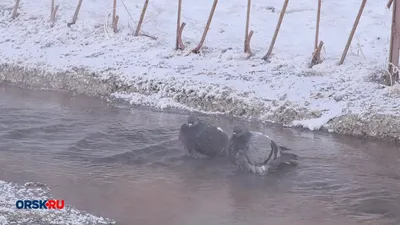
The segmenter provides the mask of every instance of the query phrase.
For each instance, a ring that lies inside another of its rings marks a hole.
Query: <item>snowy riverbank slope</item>
[[[57,20],[54,27],[49,26],[50,1],[21,1],[18,19],[10,20],[14,0],[5,0],[0,3],[0,80],[7,81],[125,98],[132,103],[161,107],[179,107],[210,112],[222,113],[280,123],[289,126],[298,125],[313,129],[325,128],[339,133],[362,134],[379,137],[400,137],[398,112],[400,107],[396,88],[385,86],[380,79],[386,67],[390,35],[391,11],[385,8],[386,0],[368,1],[346,60],[342,66],[337,65],[362,0],[323,1],[321,19],[320,38],[325,44],[322,54],[325,61],[309,70],[308,65],[313,51],[317,1],[301,0],[290,2],[269,64],[260,59],[266,52],[273,35],[282,5],[282,0],[253,1],[251,20],[251,29],[255,32],[250,46],[255,56],[249,59],[242,53],[246,10],[246,0],[219,1],[202,53],[186,55],[199,43],[213,0],[206,0],[201,3],[194,0],[183,0],[182,21],[187,23],[183,33],[183,41],[188,48],[182,52],[175,52],[175,37],[177,1],[164,0],[150,1],[142,28],[146,34],[158,37],[157,41],[145,36],[134,37],[133,33],[137,23],[144,0],[118,1],[119,32],[113,35],[111,29],[106,32],[104,25],[110,18],[112,1],[98,0],[84,0],[77,23],[68,28],[66,24],[71,21],[78,1],[56,0],[60,7],[57,13]]]
[[[43,199],[52,199],[49,188],[35,183],[29,182],[22,186],[5,182],[0,180],[0,224],[4,225],[9,224],[68,224],[72,225],[93,224],[104,225],[115,224],[115,221],[83,212],[66,205],[64,209],[60,210],[30,209],[17,209],[15,205],[17,200],[28,200],[32,199],[36,200]]]

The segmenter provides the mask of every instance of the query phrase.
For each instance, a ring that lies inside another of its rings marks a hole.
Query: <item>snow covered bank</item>
[[[26,183],[25,186],[20,186],[2,181],[0,181],[0,224],[4,225],[9,224],[39,224],[43,225],[48,224],[68,224],[72,225],[93,224],[115,224],[114,221],[79,211],[68,206],[61,210],[25,210],[17,209],[15,205],[17,200],[21,199],[32,200],[30,199],[42,200],[51,198],[49,195],[49,190],[44,186],[33,183]]]
[[[323,50],[324,62],[309,69],[308,64],[311,58],[316,14],[316,1],[301,0],[290,2],[270,62],[264,62],[261,58],[266,52],[278,19],[282,4],[280,0],[263,1],[253,0],[251,27],[254,33],[250,47],[255,55],[248,60],[242,52],[243,45],[246,1],[236,0],[219,2],[201,55],[187,54],[198,44],[213,0],[208,0],[201,4],[193,0],[183,0],[183,21],[187,23],[182,37],[188,50],[175,52],[176,3],[169,0],[150,1],[142,29],[147,34],[158,37],[157,41],[144,36],[136,37],[132,36],[144,0],[118,1],[119,32],[115,34],[103,28],[112,5],[110,1],[100,0],[84,0],[77,23],[69,28],[65,25],[70,22],[76,6],[76,1],[55,0],[60,6],[55,26],[51,28],[49,20],[50,2],[34,0],[28,2],[22,1],[18,17],[14,22],[10,19],[13,1],[8,0],[0,4],[0,80],[43,87],[76,91],[82,93],[116,97],[125,99],[132,103],[164,108],[174,107],[213,113],[220,113],[279,123],[288,126],[301,126],[311,129],[323,128],[340,133],[400,139],[399,92],[396,87],[389,87],[382,83],[389,44],[391,12],[385,8],[386,0],[368,2],[344,65],[337,65],[361,2],[354,0],[323,1],[320,38],[326,44]]]

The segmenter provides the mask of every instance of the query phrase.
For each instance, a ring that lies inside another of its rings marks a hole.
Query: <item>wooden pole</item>
[[[320,15],[322,0],[318,0],[317,17],[316,26],[315,41],[314,46],[314,50],[317,49],[318,45],[319,30],[320,24]]]
[[[251,0],[248,0],[247,8],[246,23],[245,32],[244,49],[244,53],[247,53],[248,51],[248,44],[249,28],[250,13],[251,5]]]
[[[213,16],[218,2],[218,0],[214,0],[211,11],[210,12],[208,20],[205,28],[201,39],[199,45],[198,43],[197,47],[192,50],[193,53],[198,53],[200,49],[204,43],[205,39],[211,23],[212,19]]]
[[[310,69],[313,66],[322,62],[322,60],[320,56],[320,53],[324,43],[322,42],[324,41],[320,41],[319,45],[318,46],[315,50],[312,56],[312,59],[310,64],[309,67]]]
[[[388,9],[390,8],[393,2],[393,0],[389,0],[386,6]]]
[[[20,2],[20,0],[16,0],[16,2],[13,9],[11,18],[14,19],[18,16],[17,10],[19,6]]]
[[[178,0],[178,5],[177,20],[176,37],[176,44],[175,48],[177,51],[180,47],[179,38],[180,36],[179,31],[180,33],[181,24],[180,19],[181,21],[181,14],[182,0]]]
[[[266,54],[262,59],[267,61],[271,54],[276,40],[279,32],[280,27],[282,23],[289,0],[285,0],[285,1],[282,8],[278,22],[278,23],[275,30],[273,38],[267,53]]]
[[[248,58],[252,56],[253,55],[251,50],[250,47],[250,43],[253,33],[254,33],[253,30],[251,30],[248,35],[247,38],[246,48],[247,48]]]
[[[316,27],[315,37],[314,50],[312,56],[311,62],[309,67],[311,68],[313,66],[322,62],[320,55],[321,49],[323,45],[323,43],[321,40],[318,46],[319,33],[320,21],[320,16],[321,6],[322,0],[318,0],[317,16]]]
[[[113,0],[113,10],[112,19],[112,23],[113,27],[114,27],[116,15],[116,6],[117,8],[116,4],[116,0]]]
[[[351,43],[352,40],[356,29],[360,20],[363,10],[366,4],[367,0],[363,0],[362,2],[355,21],[347,42],[344,50],[342,54],[341,58],[339,62],[339,65],[342,65],[344,61]]]
[[[186,24],[187,23],[183,22],[182,23],[180,27],[178,35],[178,39],[179,49],[183,50],[184,48],[185,50],[185,47],[182,40],[182,33],[184,28]]]
[[[119,19],[119,17],[120,16],[116,15],[113,25],[113,31],[115,34],[118,30],[117,26]]]
[[[392,19],[391,36],[389,54],[389,64],[388,69],[391,75],[393,76],[393,75],[397,76],[399,74],[395,74],[395,69],[397,69],[392,67],[398,67],[399,61],[400,40],[400,33],[399,35],[400,29],[400,2],[397,1],[399,0],[395,0],[393,4],[392,15]]]
[[[141,14],[136,30],[134,35],[137,36],[138,36],[141,28],[141,26],[143,22],[144,18],[147,8],[149,1],[150,0],[145,0],[145,1]]]
[[[56,14],[58,10],[59,6],[60,5],[56,5],[52,11],[50,20],[51,22],[51,27],[53,27],[55,23],[56,18]]]
[[[55,6],[55,2],[54,1],[56,0],[51,0],[51,12],[50,16],[51,20],[53,16],[53,11]]]
[[[77,7],[74,14],[72,21],[69,23],[67,23],[68,28],[69,27],[74,24],[75,24],[78,17],[79,12],[82,4],[83,0],[79,0],[78,3]]]

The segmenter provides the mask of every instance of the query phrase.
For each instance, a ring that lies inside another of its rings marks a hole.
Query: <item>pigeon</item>
[[[210,158],[220,155],[226,152],[226,150],[229,139],[228,135],[220,128],[207,123],[201,120],[197,116],[191,115],[187,117],[187,122],[181,126],[179,134],[179,139],[181,143],[182,143],[187,154],[192,157],[201,159]]]
[[[244,125],[236,125],[233,130],[233,134],[229,141],[229,145],[227,149],[227,153],[232,163],[237,166],[243,171],[250,172],[257,174],[264,174],[271,170],[275,170],[280,166],[285,164],[294,165],[298,165],[296,163],[298,156],[294,154],[286,151],[292,150],[283,146],[278,146],[271,138],[264,134],[256,131],[251,131]]]

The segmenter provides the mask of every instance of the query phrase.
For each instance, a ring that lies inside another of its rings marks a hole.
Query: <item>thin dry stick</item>
[[[181,26],[181,21],[180,23],[181,18],[181,14],[182,0],[178,0],[178,5],[177,20],[176,37],[176,45],[175,47],[177,51],[180,47],[179,38],[180,34],[179,34]]]
[[[12,14],[11,18],[14,19],[18,16],[17,10],[19,6],[20,0],[16,0],[16,1]]]
[[[390,8],[393,2],[393,0],[389,0],[386,6],[388,9]]]
[[[267,53],[266,54],[262,59],[264,60],[268,60],[272,52],[276,39],[278,35],[281,24],[282,23],[289,0],[285,0],[284,5],[283,3],[282,11],[281,11],[277,26],[275,30],[275,32],[271,43]]]
[[[182,41],[182,33],[184,28],[186,24],[184,21],[180,27],[180,28],[178,32],[178,39],[179,49],[183,50],[185,47]]]
[[[248,50],[249,41],[248,43],[249,29],[250,12],[251,4],[251,0],[248,0],[247,8],[246,23],[245,32],[244,49],[244,53],[246,53],[250,50]]]
[[[199,45],[198,43],[197,47],[192,50],[193,53],[199,53],[200,48],[201,48],[204,43],[206,36],[210,26],[212,19],[214,13],[218,2],[218,0],[214,0],[211,11],[209,15],[209,17],[205,28],[201,39]]]
[[[139,32],[144,19],[145,13],[146,12],[149,1],[150,0],[145,0],[145,1],[141,14],[137,27],[137,28],[134,35],[137,36],[139,35]]]
[[[363,0],[359,10],[357,16],[350,34],[348,39],[344,50],[338,65],[342,65],[344,61],[351,43],[352,40],[356,29],[358,25],[360,19],[364,8],[366,4],[367,0]]]
[[[322,62],[322,60],[320,56],[320,53],[324,43],[322,42],[324,41],[320,41],[319,45],[318,46],[315,50],[312,56],[312,59],[309,67],[311,68],[313,66]]]
[[[79,12],[82,4],[83,0],[78,0],[78,4],[73,17],[72,21],[69,23],[67,23],[68,28],[69,27],[74,24],[75,24],[78,17]]]
[[[317,18],[316,25],[315,41],[314,46],[314,50],[317,49],[318,45],[319,28],[320,24],[320,16],[321,6],[322,0],[318,0]]]

